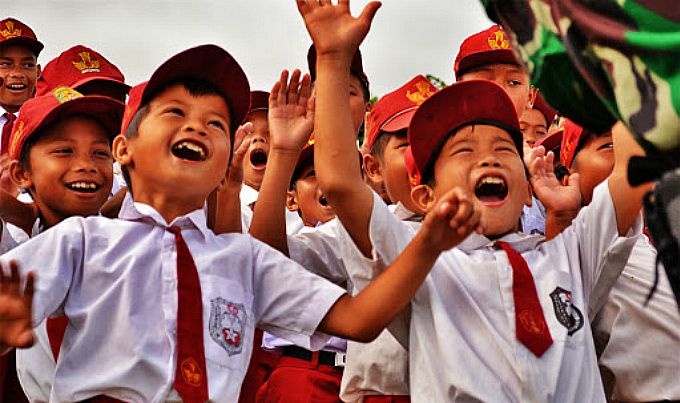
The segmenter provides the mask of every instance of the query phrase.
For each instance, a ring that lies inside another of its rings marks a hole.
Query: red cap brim
[[[461,59],[456,66],[455,73],[456,79],[459,80],[462,75],[472,68],[487,64],[496,63],[503,63],[507,64],[520,65],[512,50],[510,49],[495,49],[493,50],[484,51],[471,54]]]
[[[0,42],[0,47],[10,46],[14,45],[15,46],[22,46],[30,48],[34,52],[37,58],[41,52],[44,48],[44,45],[40,41],[33,39],[25,37],[17,37],[15,38],[11,38]]]

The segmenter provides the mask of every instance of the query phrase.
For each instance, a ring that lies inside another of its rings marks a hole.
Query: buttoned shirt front
[[[214,235],[206,226],[204,211],[198,210],[177,218],[169,224],[151,207],[144,203],[124,203],[118,220],[95,217],[72,217],[2,256],[3,264],[14,258],[21,264],[23,274],[30,269],[36,270],[37,278],[33,309],[35,326],[52,314],[64,312],[69,320],[56,369],[51,398],[53,402],[79,401],[102,394],[130,402],[181,401],[172,386],[175,369],[177,292],[175,236],[165,229],[170,225],[180,226],[199,273],[203,303],[204,342],[208,374],[210,400],[218,402],[236,401],[251,353],[254,327],[258,327],[316,350],[329,338],[315,332],[316,327],[344,290],[308,272],[281,254],[252,238],[241,234]]]

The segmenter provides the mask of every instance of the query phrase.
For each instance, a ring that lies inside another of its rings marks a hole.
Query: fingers
[[[361,14],[358,18],[362,21],[370,25],[378,10],[382,6],[381,2],[376,1],[372,1],[365,6]]]
[[[235,133],[234,138],[233,152],[234,151],[235,155],[239,149],[246,143],[246,150],[249,143],[249,141],[245,141],[252,135],[253,131],[253,125],[251,122],[247,122],[242,125],[238,127]]]
[[[304,107],[308,107],[308,101],[311,97],[311,77],[309,74],[305,74],[302,78],[300,85],[298,99],[298,104]]]
[[[296,4],[299,12],[303,17],[310,11],[310,4],[308,4],[306,0],[296,0]]]
[[[300,86],[300,79],[301,73],[299,69],[295,69],[292,74],[287,88],[286,101],[287,104],[293,104],[293,105],[298,103],[298,99]]]
[[[289,74],[288,70],[283,70],[280,75],[279,86],[277,93],[277,105],[285,105],[287,96],[288,78]]]

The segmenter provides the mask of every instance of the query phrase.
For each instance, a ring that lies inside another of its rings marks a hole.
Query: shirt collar
[[[240,199],[242,205],[250,206],[257,201],[259,192],[253,188],[243,183],[240,193]]]
[[[545,241],[544,236],[536,234],[529,235],[519,232],[514,232],[507,234],[496,240],[492,240],[483,235],[478,234],[474,232],[456,247],[466,253],[470,253],[474,250],[480,249],[488,247],[493,247],[496,241],[504,241],[514,248],[517,252],[522,253],[536,248],[541,243]]]
[[[198,209],[176,218],[169,224],[165,220],[153,207],[147,204],[139,202],[135,202],[129,192],[128,192],[123,200],[119,214],[119,218],[128,221],[140,221],[166,228],[173,225],[182,228],[196,228],[206,238],[210,235],[211,231],[207,226],[205,209]]]

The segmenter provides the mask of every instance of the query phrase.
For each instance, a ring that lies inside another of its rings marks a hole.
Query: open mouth
[[[474,192],[476,197],[483,203],[495,203],[504,201],[508,194],[508,188],[504,178],[497,176],[487,176],[480,179],[475,188]]]
[[[7,84],[6,87],[7,88],[13,91],[22,91],[27,89],[29,87],[25,84]]]
[[[98,191],[101,186],[93,182],[82,181],[79,181],[66,184],[67,188],[74,191],[86,193],[94,193]]]
[[[256,168],[261,169],[265,167],[267,162],[268,156],[265,150],[257,148],[250,152],[250,161],[252,165]]]
[[[172,154],[178,158],[195,162],[206,161],[207,153],[203,145],[198,143],[186,140],[182,140],[172,146]]]

